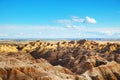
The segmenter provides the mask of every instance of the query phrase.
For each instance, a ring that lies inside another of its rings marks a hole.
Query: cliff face
[[[76,76],[68,69],[61,66],[53,66],[46,61],[46,60],[41,58],[39,59],[33,59],[28,57],[27,56],[26,61],[23,59],[20,60],[18,59],[21,55],[20,54],[18,58],[13,58],[16,56],[12,57],[7,56],[9,55],[3,55],[5,56],[0,56],[0,78],[4,80],[66,80],[73,79],[73,80],[78,76]],[[23,53],[22,55],[24,55]]]
[[[78,40],[80,41],[70,41],[50,42],[43,42],[41,41],[31,42],[27,44],[23,44],[9,45],[8,44],[0,45],[0,79],[3,80],[120,80],[120,53],[120,44],[114,43],[108,43],[102,44],[92,41],[82,40]]]
[[[115,63],[117,62],[111,61],[113,62],[109,62],[105,65],[100,65],[102,66],[92,68],[87,71],[83,74],[81,74],[87,78],[87,80],[120,80],[120,64]]]

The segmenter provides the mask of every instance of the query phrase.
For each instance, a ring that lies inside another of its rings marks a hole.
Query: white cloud
[[[103,31],[100,33],[108,34],[106,35],[110,36],[114,35],[114,32],[110,31]]]
[[[86,16],[84,20],[84,18],[81,18],[74,16],[72,18],[73,23],[74,22],[84,23],[88,23],[95,24],[96,22],[97,21],[93,18],[89,18],[91,17]]]
[[[22,32],[19,33],[14,36],[17,37],[25,36],[26,35]]]
[[[21,35],[21,36],[25,34],[21,32],[19,35]]]
[[[71,20],[67,20],[63,19],[64,20],[58,20],[55,22],[60,23],[71,23]]]
[[[90,23],[95,24],[96,22],[97,21],[93,18],[89,18],[91,17],[86,16],[86,23]]]
[[[5,37],[9,35],[6,34],[0,33],[0,37]]]
[[[83,27],[74,25],[73,28],[74,29],[79,30],[83,29],[81,28]]]
[[[103,36],[109,37],[107,36],[111,37],[115,37],[120,38],[119,36],[120,34],[120,28],[112,28],[114,27],[110,28],[103,28],[97,27],[99,28],[95,27],[90,27],[92,28],[88,27],[87,26],[86,30],[82,30],[86,33],[87,32],[94,34],[97,34],[99,38],[100,37]]]
[[[82,23],[86,20],[84,19],[80,18],[82,19],[78,18],[73,18],[72,21],[74,22],[78,22]]]
[[[15,38],[13,37],[18,38],[32,38],[30,37],[35,38],[49,38],[53,37],[51,38],[62,37],[79,37],[77,38],[82,37],[103,37],[107,38],[108,37],[112,38],[117,37],[115,38],[120,38],[120,27],[116,27],[118,28],[110,26],[109,28],[97,27],[91,27],[80,24],[79,25],[77,24],[66,24],[66,28],[65,26],[57,26],[43,25],[45,26],[41,25],[13,25],[15,26],[10,25],[4,26],[0,25],[1,30],[0,35],[0,37],[7,36],[5,37]],[[11,29],[12,31],[9,30]],[[77,35],[80,34],[82,35]],[[5,34],[6,33],[8,34]]]
[[[71,19],[66,19],[60,20],[56,20],[57,23],[65,24],[69,25],[67,24],[71,25],[69,24],[80,23],[88,23],[95,24],[96,22],[97,21],[93,18],[91,18],[87,16],[84,18],[80,18],[77,16],[72,16]]]
[[[72,26],[71,25],[67,25],[66,28],[72,28]]]
[[[120,35],[120,29],[101,29],[103,30],[98,30],[99,33],[101,33],[105,34],[109,36],[112,36],[115,35],[113,36],[117,35],[115,36]]]
[[[60,37],[58,36],[57,36],[60,32],[64,32],[65,34],[65,30],[69,30],[68,29],[62,26],[58,26],[44,25],[0,25],[0,37],[4,37],[2,36],[9,38],[49,38],[51,34],[52,35],[57,35],[54,37]],[[7,33],[8,34],[3,34],[3,33]],[[59,35],[61,36],[63,35]],[[10,31],[11,30],[13,31]]]
[[[6,25],[8,26],[4,25],[0,25],[0,29],[7,32],[10,32],[10,30],[14,30],[11,32],[17,32],[19,34],[25,34],[22,32],[26,31],[24,32],[30,32],[34,31],[39,32],[45,30],[55,30],[59,29],[60,30],[64,30],[65,28],[61,26],[57,26],[45,25]]]
[[[85,20],[86,19],[80,18],[77,16],[72,16],[71,19],[72,17],[72,22],[78,22],[83,23]]]
[[[80,18],[77,16],[71,16],[71,18]]]
[[[104,36],[110,37],[114,37],[118,36],[119,39],[120,35],[120,28],[107,28],[93,27],[88,27],[81,25],[80,26],[76,25],[69,25],[69,27],[67,26],[68,29],[72,29],[77,31],[78,32],[82,33],[82,35],[87,34],[91,35],[91,36],[88,37],[92,37],[92,35],[95,35],[97,36],[95,37],[106,37]]]
[[[67,25],[66,27],[67,29],[71,29],[76,30],[81,32],[85,31],[86,33],[86,27],[82,25],[78,26],[79,25]]]

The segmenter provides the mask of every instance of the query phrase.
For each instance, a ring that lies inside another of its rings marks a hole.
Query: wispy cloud
[[[72,16],[71,19],[64,19],[56,20],[56,22],[64,24],[68,23],[66,24],[79,23],[86,23],[95,24],[96,22],[97,21],[93,18],[91,18],[87,16],[84,18],[80,18],[77,16]]]
[[[60,23],[66,23],[64,24],[68,23],[71,23],[71,20],[64,19],[62,20],[58,20],[55,22]]]
[[[43,25],[0,25],[0,34],[1,32],[0,37],[1,39],[4,35],[5,36],[9,38],[51,38],[62,37],[63,36],[64,38],[64,35],[63,35],[67,29],[67,28],[61,26],[57,26]],[[5,32],[10,35],[7,36],[6,34],[2,34],[2,33],[6,33]],[[68,34],[67,32],[66,34]]]
[[[84,23],[85,21],[85,19],[79,18],[73,18],[72,20],[73,22],[77,22]]]
[[[79,34],[81,34],[83,38],[83,35],[89,35],[89,37],[92,37],[92,35],[96,35],[96,37],[105,37],[106,36],[106,37],[111,37],[112,38],[112,37],[117,37],[117,38],[120,38],[120,28],[101,28],[101,27],[88,27],[88,26],[87,27],[85,26],[72,25],[72,26],[71,25],[68,25],[68,27],[66,28],[75,30],[79,32]],[[84,37],[87,37],[87,36],[84,36]],[[90,35],[91,35],[91,36]]]
[[[77,16],[71,16],[71,18],[80,18]]]
[[[85,26],[80,25],[82,26],[74,25],[66,25],[67,30],[68,29],[79,30],[84,30]]]
[[[18,37],[25,36],[25,33],[21,32],[17,34],[15,34],[15,37]]]
[[[78,25],[74,24],[70,25],[71,24],[66,24],[66,26],[54,26],[46,25],[48,26],[44,25],[45,26],[41,25],[43,26],[39,25],[13,25],[15,26],[10,25],[4,26],[0,25],[1,30],[0,31],[0,37],[3,38],[1,37],[16,38],[80,38],[78,37],[85,38],[91,37],[96,38],[94,37],[108,38],[108,37],[112,38],[117,37],[115,38],[120,38],[120,29],[119,27],[115,28],[116,27],[112,28],[108,28],[98,27],[93,27],[87,26],[83,24],[84,25]],[[10,35],[7,35],[8,34]]]
[[[18,35],[22,35],[21,36],[25,34],[22,32]]]
[[[0,33],[0,37],[4,37],[8,36],[8,34]]]
[[[86,32],[90,32],[96,34],[100,34],[98,35],[104,36],[105,35],[107,37],[115,37],[119,38],[120,32],[120,28],[90,28],[92,29],[88,28]]]
[[[101,33],[105,34],[109,36],[116,36],[120,35],[120,29],[118,29],[118,30],[114,28],[115,29],[102,29],[97,31],[100,33]]]

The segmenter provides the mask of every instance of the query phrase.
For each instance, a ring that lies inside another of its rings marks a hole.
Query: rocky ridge
[[[109,43],[101,44],[94,41],[82,40],[78,40],[80,41],[66,41],[54,42],[50,42],[40,41],[30,42],[26,44],[17,44],[13,45],[9,44],[10,45],[4,44],[5,45],[0,45],[0,79],[3,80],[120,80],[120,44],[116,43]]]

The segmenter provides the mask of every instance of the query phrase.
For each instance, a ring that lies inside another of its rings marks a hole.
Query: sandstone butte
[[[102,44],[98,42],[85,40],[79,40],[77,41],[63,41],[55,42],[35,41],[23,44],[7,44],[9,43],[4,44],[0,44],[0,80],[120,80],[120,44],[118,43],[106,43]]]

